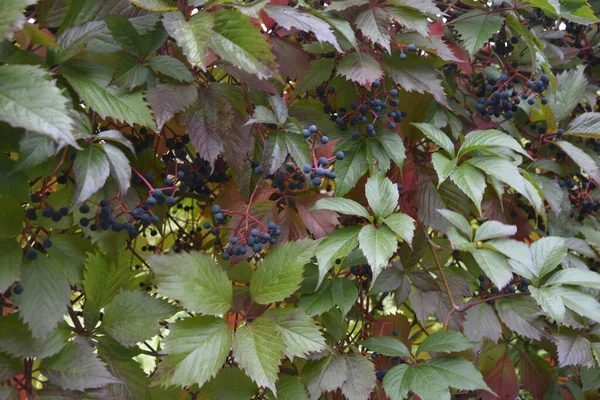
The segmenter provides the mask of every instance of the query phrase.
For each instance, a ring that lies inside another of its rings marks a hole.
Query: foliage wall
[[[597,110],[599,70],[599,3],[582,0],[326,0],[219,1],[211,0],[4,0],[0,6],[0,338],[0,399],[353,399],[597,399],[600,386],[600,277],[597,272],[600,244],[600,114]]]

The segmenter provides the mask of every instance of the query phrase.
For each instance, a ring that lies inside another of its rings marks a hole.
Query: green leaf
[[[19,280],[20,274],[20,267],[22,259],[22,250],[20,246],[13,237],[6,239],[0,239],[0,265],[3,265],[0,269],[0,292],[3,292],[16,281]]]
[[[553,319],[558,322],[561,322],[564,318],[566,311],[564,303],[559,293],[561,289],[556,287],[552,288],[542,288],[538,289],[532,286],[529,289],[532,296],[547,314]]]
[[[280,362],[283,355],[284,347],[284,342],[282,337],[278,330],[276,323],[269,319],[263,317],[255,320],[250,323],[243,326],[237,330],[233,342],[233,353],[234,359],[239,366],[260,386],[271,389],[276,396],[277,394],[275,385]]]
[[[406,242],[411,246],[414,235],[415,227],[415,220],[411,217],[405,214],[400,213],[396,213],[389,216],[383,220],[386,225]]]
[[[162,21],[166,31],[175,40],[182,50],[190,64],[195,67],[197,66],[206,72],[208,53],[209,41],[213,35],[214,22],[212,13],[204,12],[199,12],[187,21],[181,12],[176,11],[163,14]],[[159,71],[171,76],[163,71]]]
[[[109,85],[114,71],[99,64],[90,61],[72,60],[61,65],[61,69],[66,79],[79,95],[84,102],[103,118],[109,117],[132,125],[137,124],[155,129],[156,128],[149,109],[143,98],[142,91],[131,91]]]
[[[575,136],[587,138],[600,139],[600,112],[587,112],[581,114],[571,121],[570,122],[568,128],[564,134],[564,136]]]
[[[369,88],[374,81],[381,78],[383,72],[381,66],[374,57],[367,53],[359,52],[361,53],[355,52],[345,55],[337,66],[337,74],[343,76],[350,81],[357,82],[361,85]]]
[[[130,276],[128,268],[116,267],[107,257],[99,253],[89,254],[86,264],[83,281],[83,286],[86,301],[84,309],[84,320],[89,328],[95,328],[100,319],[100,309],[109,304]]]
[[[409,350],[404,343],[397,339],[392,337],[372,337],[362,341],[359,343],[364,347],[370,350],[379,354],[393,357],[397,356],[402,357],[410,357],[411,355]]]
[[[512,331],[524,337],[536,340],[542,340],[545,323],[539,315],[540,308],[533,298],[526,296],[515,296],[496,300],[496,308],[499,316],[503,323]]]
[[[481,389],[493,394],[493,391],[488,387],[481,374],[469,361],[458,357],[444,356],[428,360],[424,363],[426,367],[435,370],[437,373],[449,386],[459,390],[476,390]]]
[[[454,169],[450,176],[451,181],[455,183],[458,188],[462,191],[472,200],[480,214],[482,213],[481,206],[486,185],[485,176],[476,168],[467,163],[464,163]]]
[[[306,140],[299,134],[289,132],[291,133],[282,134],[286,146],[289,153],[297,165],[304,165],[312,163],[311,154],[308,146]]]
[[[13,31],[18,30],[24,26],[25,18],[22,11],[27,7],[36,3],[38,0],[15,0],[5,4],[0,11],[0,39],[13,39]]]
[[[94,145],[90,145],[77,154],[73,166],[76,184],[76,188],[73,198],[73,204],[72,209],[76,205],[86,200],[103,187],[110,173],[110,166],[108,158],[99,146]]]
[[[65,389],[82,391],[88,389],[100,387],[110,384],[121,382],[108,372],[106,364],[100,361],[94,353],[94,349],[81,338],[77,338],[76,340],[67,344],[59,353],[48,359],[42,361],[40,369],[44,376],[48,378],[53,384]]]
[[[23,358],[27,357],[46,358],[58,353],[64,346],[71,335],[71,329],[65,322],[61,322],[44,340],[34,338],[31,332],[28,328],[18,317],[18,313],[14,312],[0,318],[0,351],[15,357]]]
[[[184,63],[173,57],[162,55],[158,55],[148,60],[147,65],[157,71],[178,81],[185,82],[195,82],[195,79]]]
[[[392,400],[404,400],[411,389],[411,373],[408,371],[412,368],[405,364],[401,364],[394,367],[389,371],[386,374],[383,380],[383,384],[387,395]]]
[[[592,320],[596,322],[600,322],[600,303],[593,297],[577,290],[562,286],[559,293],[565,306],[567,307],[576,313]]]
[[[306,239],[302,240],[284,243],[276,246],[270,250],[268,255],[259,263],[250,283],[250,290],[253,300],[259,304],[267,304],[281,301],[294,293],[300,285],[303,279],[304,265],[310,261],[314,254],[319,242],[314,240]]]
[[[410,382],[410,388],[413,393],[423,399],[433,399],[450,400],[450,394],[448,388],[448,383],[437,373],[435,369],[422,366],[418,366],[408,370],[408,378]]]
[[[255,75],[260,79],[267,79],[273,75],[271,68],[274,64],[274,56],[271,52],[265,38],[257,27],[251,24],[249,17],[237,11],[230,9],[222,8],[213,13],[214,17],[214,28],[215,34],[211,35],[210,40],[210,47],[222,58],[237,67],[245,71]]]
[[[19,157],[13,171],[17,171],[38,165],[46,161],[56,153],[56,143],[52,138],[46,135],[30,132],[29,134],[22,136],[19,142]]]
[[[300,79],[296,86],[296,93],[301,94],[319,85],[330,78],[333,71],[335,59],[331,58],[323,58],[311,61],[308,72],[303,76]]]
[[[354,283],[350,280],[345,278],[340,277],[335,279],[332,286],[332,294],[334,303],[339,307],[344,317],[347,314],[353,306],[358,298],[359,293],[357,288]]]
[[[272,124],[278,124],[278,121],[274,113],[265,106],[260,105],[254,108],[254,112],[252,116],[245,125],[248,125],[257,123]],[[279,137],[279,135],[276,136]]]
[[[129,160],[122,150],[115,146],[107,143],[102,144],[102,149],[106,155],[110,166],[110,174],[117,183],[120,189],[122,195],[125,195],[129,191],[132,172]]]
[[[477,130],[471,132],[467,135],[458,152],[457,158],[459,158],[468,153],[475,150],[487,149],[494,147],[506,147],[515,151],[529,158],[530,156],[516,140],[510,136],[497,130]]]
[[[399,135],[395,131],[383,130],[379,130],[376,137],[382,145],[388,155],[394,162],[398,167],[402,167],[406,158],[406,150],[403,142]]]
[[[289,116],[286,102],[283,98],[278,95],[273,95],[268,98],[270,106],[274,113],[278,124],[281,125],[285,124]]]
[[[348,400],[361,400],[369,398],[371,393],[376,387],[375,365],[360,353],[351,353],[344,356],[347,369],[346,373],[347,377],[345,382],[341,387],[342,392]]]
[[[52,237],[52,246],[46,250],[51,259],[60,269],[70,282],[76,285],[80,285],[83,275],[83,268],[88,252],[93,252],[93,247],[89,240],[78,235],[62,235]]]
[[[127,347],[135,346],[140,341],[146,340],[159,333],[160,329],[159,322],[171,317],[176,311],[175,307],[160,299],[148,296],[140,292],[124,291],[115,296],[105,308],[102,323],[102,330],[107,333],[123,345]]]
[[[373,7],[362,12],[356,17],[355,24],[357,28],[361,30],[363,34],[373,42],[373,44],[378,44],[389,53],[391,53],[391,48],[390,43],[391,39],[389,31],[388,14],[383,8],[377,7]]]
[[[392,20],[393,20],[411,30],[418,32],[422,36],[426,38],[429,36],[429,23],[426,15],[420,10],[416,10],[410,7],[400,6],[396,6],[388,7],[387,10]]]
[[[369,262],[372,270],[372,283],[374,283],[381,270],[386,267],[390,259],[397,249],[397,242],[395,234],[389,228],[385,226],[378,228],[372,225],[364,225],[361,229],[358,236],[359,243],[359,247]]]
[[[572,268],[561,270],[552,275],[544,285],[544,286],[563,285],[573,285],[589,287],[596,289],[600,289],[600,276],[595,272],[587,270]]]
[[[219,315],[225,312],[231,307],[233,294],[232,285],[226,274],[209,255],[197,252],[183,254],[167,255],[157,255],[149,257],[148,261],[155,275],[154,281],[160,294],[178,300],[184,307],[190,311],[213,315]]]
[[[455,227],[465,234],[470,240],[473,236],[473,231],[471,225],[463,215],[453,211],[445,209],[437,209],[436,211],[440,214],[447,220]]]
[[[369,162],[366,156],[366,148],[363,141],[355,141],[348,150],[344,151],[345,155],[344,159],[336,161],[336,193],[339,198],[344,195],[354,187],[358,181],[367,171]]]
[[[24,211],[19,200],[18,200],[11,196],[6,196],[0,195],[0,199],[3,205],[0,209],[0,219],[3,223],[0,227],[0,239],[5,239],[14,237],[20,234],[23,230]]]
[[[160,84],[155,87],[148,90],[146,97],[149,104],[153,112],[159,132],[167,122],[173,118],[176,114],[185,110],[193,104],[198,99],[198,90],[193,86],[178,86],[166,84]]]
[[[476,341],[481,341],[486,338],[489,339],[495,343],[502,337],[502,326],[492,306],[487,303],[482,303],[470,308],[466,313],[465,321],[463,326],[465,335],[471,340]]]
[[[600,167],[596,163],[593,158],[578,147],[568,142],[564,141],[557,141],[556,144],[588,175],[590,179],[594,180],[598,184],[600,184]]]
[[[347,378],[347,368],[345,358],[335,354],[331,354],[317,361],[310,361],[303,367],[302,374],[303,378],[307,383],[308,390],[312,399],[318,399],[323,392],[334,391],[343,385]]]
[[[23,293],[14,297],[14,304],[19,308],[19,315],[23,322],[27,323],[34,337],[40,339],[48,338],[51,333],[66,313],[71,293],[68,281],[62,274],[56,265],[48,258],[41,255],[35,260],[24,264],[21,271],[21,284],[23,288]],[[45,301],[40,301],[41,297]]]
[[[131,89],[144,85],[148,78],[149,71],[133,56],[128,55],[122,58],[120,61],[111,83],[122,88]]]
[[[580,373],[584,392],[585,391],[594,391],[600,388],[600,368],[582,368]]]
[[[370,219],[371,217],[368,211],[361,205],[353,200],[342,198],[344,197],[334,197],[330,198],[323,198],[317,201],[313,207],[314,210],[329,210],[341,213],[343,214],[354,215]]]
[[[332,294],[331,281],[327,279],[324,284],[315,292],[307,295],[307,294],[302,295],[299,300],[298,305],[301,309],[305,310],[308,315],[313,316],[322,314],[330,310],[334,306],[334,302]]]
[[[584,74],[585,68],[578,68],[563,72],[556,77],[556,89],[549,87],[547,96],[548,102],[555,116],[557,122],[561,121],[570,115],[571,111],[581,102],[583,101],[585,89],[588,82]]]
[[[26,65],[2,65],[0,69],[0,121],[4,121],[14,127],[21,127],[25,129],[47,135],[58,141],[63,141],[78,148],[77,144],[72,134],[72,127],[73,121],[67,111],[67,100],[56,85],[54,80],[50,79],[48,72],[36,66]],[[0,19],[0,28],[2,23]]]
[[[382,60],[385,70],[390,78],[403,89],[409,92],[415,91],[419,93],[431,93],[436,101],[441,104],[446,105],[447,101],[442,81],[438,76],[438,72],[435,69],[430,60],[411,60],[409,63],[408,60],[401,60],[398,53],[394,52],[391,56],[383,56]]]
[[[276,387],[278,395],[277,400],[309,400],[308,394],[306,389],[300,378],[295,376],[287,375],[281,375],[280,378],[276,384]],[[268,400],[276,400],[274,397],[270,396]]]
[[[313,33],[318,42],[322,42],[331,43],[338,51],[342,51],[338,44],[337,40],[329,24],[316,16],[288,6],[282,6],[271,4],[264,6],[264,11],[280,26],[287,30],[294,28],[299,30]]]
[[[476,249],[471,251],[471,253],[482,270],[500,290],[506,286],[512,279],[512,270],[505,256],[504,255],[488,249]]]
[[[486,42],[490,39],[492,35],[500,30],[504,19],[500,13],[492,13],[482,14],[479,10],[475,10],[468,13],[461,15],[460,20],[452,24],[463,40],[465,48],[469,53],[472,56],[483,47]]]
[[[226,360],[230,350],[232,341],[232,332],[224,319],[210,316],[197,316],[179,321],[170,327],[170,332],[164,342],[164,350],[168,354],[158,366],[156,374],[159,381],[164,384],[182,386],[190,386],[196,384],[200,387],[211,379],[216,376]]]
[[[533,243],[530,248],[535,269],[536,276],[541,278],[556,268],[563,260],[567,252],[567,248],[563,238],[548,236],[540,239]]]
[[[0,353],[0,380],[4,381],[9,380],[14,377],[18,374],[21,373],[22,367],[20,360],[13,359],[7,355]]]
[[[515,235],[517,231],[517,227],[513,225],[507,225],[497,221],[487,221],[480,225],[476,232],[475,236],[474,241],[481,241],[498,238],[507,237]]]
[[[147,10],[154,11],[167,11],[176,10],[177,8],[172,1],[166,0],[129,0],[129,2],[136,6]]]
[[[376,217],[384,218],[391,214],[398,204],[399,196],[398,188],[385,176],[380,175],[368,178],[365,188],[365,192],[367,199],[369,205],[373,211]]]
[[[427,123],[410,123],[419,129],[428,139],[432,141],[440,147],[445,150],[454,158],[455,152],[455,146],[447,135],[447,134],[442,131],[438,128],[431,124]]]
[[[319,286],[336,259],[347,256],[358,244],[358,238],[361,227],[359,226],[351,226],[349,227],[337,230],[328,235],[318,246],[315,253],[319,264],[319,275],[318,286]]]
[[[295,357],[299,357],[306,358],[308,354],[323,351],[327,349],[324,337],[313,319],[306,314],[303,310],[294,308],[280,309],[271,309],[264,313],[263,316],[274,321],[285,345],[284,353],[291,361]]]
[[[238,368],[232,367],[222,369],[215,378],[203,385],[198,392],[200,398],[205,397],[216,400],[246,400],[254,396],[257,390],[256,386],[248,376],[243,371]]]
[[[427,336],[419,346],[416,352],[417,357],[421,352],[444,352],[446,353],[463,351],[472,348],[476,343],[469,340],[462,333],[455,331],[438,331],[428,336]]]
[[[113,16],[115,15],[105,18],[106,24],[111,33],[114,40],[125,50],[134,55],[139,56],[142,48],[142,38],[129,19],[119,16]]]
[[[456,167],[457,159],[450,159],[446,156],[440,152],[433,153],[431,158],[433,166],[438,176],[438,186],[442,184],[452,173]]]

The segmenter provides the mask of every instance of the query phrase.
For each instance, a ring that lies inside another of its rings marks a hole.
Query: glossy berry
[[[48,248],[52,247],[52,243],[53,244],[51,240],[49,239],[45,239],[42,244],[43,244],[44,248]]]
[[[398,96],[399,92],[398,89],[394,88],[395,89],[391,89],[389,93],[391,97],[392,96],[394,97]]]
[[[345,156],[344,153],[345,152],[340,151],[336,153],[336,159],[341,160],[343,160]]]
[[[252,237],[256,237],[260,234],[259,233],[258,229],[254,228],[255,229],[252,229],[250,233]]]
[[[375,88],[379,87],[381,83],[379,80],[376,80],[372,83],[372,87]]]
[[[90,211],[90,207],[86,204],[82,204],[79,209],[79,211],[83,214],[85,214],[89,212]]]
[[[26,257],[30,260],[34,260],[38,257],[38,253],[35,250],[31,249],[26,253]]]
[[[407,55],[405,53],[401,53],[399,57],[401,61],[402,60],[406,60],[407,59]]]
[[[389,370],[388,368],[384,368],[376,372],[376,376],[377,380],[382,381]]]
[[[322,144],[327,144],[329,139],[328,138],[327,136],[322,136],[320,140]]]
[[[306,139],[310,137],[310,131],[307,129],[303,129],[302,132],[302,136]]]
[[[318,160],[318,164],[323,165],[321,166],[326,166],[328,165],[328,161],[326,157],[320,157]]]
[[[314,186],[318,186],[321,185],[322,181],[322,179],[317,177],[316,177],[312,179],[312,183]]]
[[[221,207],[218,205],[213,205],[211,211],[214,214],[220,213],[221,211]]]
[[[150,207],[156,205],[157,203],[157,201],[155,197],[150,197],[145,201],[145,205]]]
[[[392,335],[394,336],[398,336],[399,334],[398,330],[397,329],[393,329],[395,330],[392,330]]]
[[[313,125],[309,126],[309,129],[310,133],[315,133],[319,130],[318,129],[316,125]]]
[[[415,52],[416,50],[417,49],[415,44],[409,44],[406,48],[407,51],[410,52]]]
[[[215,220],[219,222],[223,221],[225,218],[223,214],[219,212],[215,214]]]
[[[14,286],[13,290],[14,294],[19,295],[23,292],[23,287],[20,285],[18,284]]]

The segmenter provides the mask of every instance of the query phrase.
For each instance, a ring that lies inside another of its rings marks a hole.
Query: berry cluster
[[[508,285],[501,291],[495,286],[491,283],[485,275],[480,275],[478,278],[480,283],[479,286],[479,296],[484,298],[496,296],[502,293],[516,293],[518,289],[518,292],[524,293],[528,291],[528,287],[531,283],[530,279],[515,276],[512,282]],[[493,304],[495,300],[490,300],[489,303]]]
[[[232,256],[241,256],[246,254],[250,251],[257,253],[261,252],[264,245],[268,243],[273,244],[277,243],[279,235],[281,234],[281,227],[273,222],[271,222],[265,227],[261,227],[261,229],[254,228],[247,231],[237,230],[230,239],[228,244],[224,250],[222,257],[224,260],[228,260]]]
[[[320,186],[325,178],[333,180],[336,178],[336,173],[332,171],[328,168],[335,160],[342,160],[345,156],[343,152],[339,151],[335,156],[331,158],[321,157],[316,161],[316,165],[312,165],[307,164],[302,167],[302,171],[306,174],[310,174],[311,183],[315,186]]]

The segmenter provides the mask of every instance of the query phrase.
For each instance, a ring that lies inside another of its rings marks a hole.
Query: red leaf
[[[332,232],[339,223],[339,215],[334,212],[326,210],[310,210],[318,199],[324,198],[319,194],[312,194],[295,197],[295,201],[296,207],[301,218],[309,232],[312,233],[315,238],[321,238]]]
[[[444,24],[440,21],[436,21],[430,24],[429,25],[429,34],[433,36],[438,36],[436,37],[443,38],[444,36]]]
[[[520,358],[520,371],[524,387],[536,400],[545,398],[544,396],[553,380],[553,377],[551,373],[552,367],[543,359],[535,355],[524,352],[522,352]]]
[[[446,41],[446,43],[450,48],[456,57],[465,61],[456,63],[459,69],[463,70],[466,74],[471,74],[473,70],[470,61],[471,59],[468,53],[464,48],[460,46],[455,43]]]
[[[496,396],[486,391],[480,390],[479,394],[483,400],[513,400],[519,396],[519,386],[518,379],[513,362],[509,358],[508,353],[505,353],[493,367],[484,377],[484,379],[488,385],[497,395]]]
[[[308,236],[304,222],[296,211],[289,207],[285,207],[278,215],[278,223],[281,227],[280,241],[283,242],[299,240]]]

